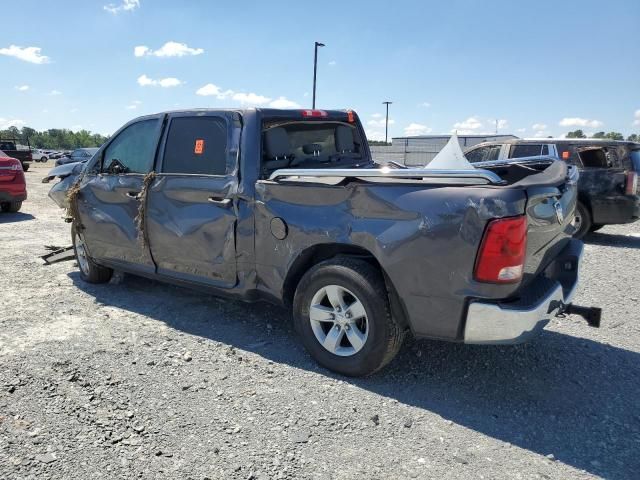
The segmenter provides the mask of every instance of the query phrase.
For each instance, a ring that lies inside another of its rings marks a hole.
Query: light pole
[[[315,109],[316,103],[316,85],[317,67],[317,63],[318,47],[323,47],[326,45],[324,44],[316,41],[315,43],[314,50],[314,62],[313,85],[313,101],[312,108]]]
[[[394,102],[388,101],[381,102],[386,105],[386,113],[385,132],[385,144],[389,143],[388,142],[388,131],[389,111],[389,105],[393,103]]]

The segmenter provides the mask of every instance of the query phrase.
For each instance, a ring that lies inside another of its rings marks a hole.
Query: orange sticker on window
[[[204,140],[202,139],[196,139],[194,149],[194,153],[199,155],[203,153],[204,149]]]
[[[570,155],[569,152],[570,151],[563,151],[562,154],[562,159],[568,159]]]

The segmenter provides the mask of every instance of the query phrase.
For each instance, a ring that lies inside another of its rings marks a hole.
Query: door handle
[[[139,199],[139,196],[140,192],[130,191],[126,193],[126,195],[127,197],[135,199]]]
[[[231,199],[227,198],[219,198],[214,196],[210,196],[209,198],[208,196],[208,202],[222,207],[226,207],[230,205],[231,203]]]

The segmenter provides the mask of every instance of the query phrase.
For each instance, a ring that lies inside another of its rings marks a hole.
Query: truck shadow
[[[517,346],[469,346],[431,341],[409,341],[395,360],[386,369],[370,378],[360,379],[345,378],[318,367],[301,346],[290,324],[288,314],[281,309],[267,304],[253,305],[221,299],[127,275],[122,284],[105,286],[85,284],[74,271],[69,274],[76,286],[94,297],[98,303],[116,307],[157,320],[176,330],[254,353],[272,361],[347,381],[358,387],[438,415],[457,424],[523,449],[542,455],[553,454],[557,460],[592,474],[612,479],[631,478],[640,467],[640,458],[637,454],[640,444],[640,354],[594,341],[548,331],[529,344]]]
[[[602,246],[629,248],[640,249],[640,237],[625,235],[595,232],[585,236],[583,240],[586,244],[590,244]]]
[[[7,223],[13,223],[31,220],[35,219],[34,215],[20,212],[15,213],[0,213],[0,224]]]

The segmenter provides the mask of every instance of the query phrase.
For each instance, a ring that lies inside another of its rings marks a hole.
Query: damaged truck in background
[[[372,161],[365,135],[356,113],[347,111],[251,109],[243,110],[203,110],[164,113],[138,118],[123,126],[85,166],[69,166],[49,195],[69,212],[74,250],[82,280],[94,283],[108,282],[114,270],[193,287],[247,301],[265,300],[289,307],[302,342],[318,363],[344,375],[368,375],[380,369],[396,355],[406,335],[474,344],[506,344],[522,342],[539,332],[556,314],[581,313],[593,327],[600,325],[599,309],[572,306],[583,249],[582,242],[573,238],[578,170],[557,159],[542,156],[484,165],[480,168],[410,169],[398,165],[380,166]]]

